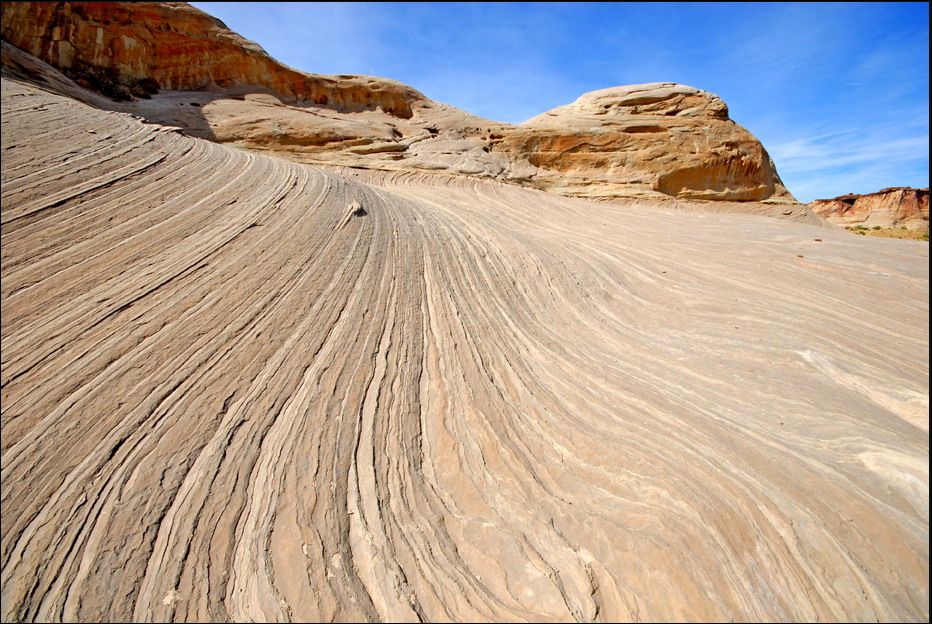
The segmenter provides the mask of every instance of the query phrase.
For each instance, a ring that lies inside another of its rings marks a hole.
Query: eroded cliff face
[[[113,109],[131,112],[158,123],[179,126],[192,135],[251,149],[272,151],[299,162],[404,171],[436,171],[504,180],[570,196],[601,198],[663,198],[755,202],[796,202],[784,187],[767,152],[754,136],[728,118],[727,106],[717,95],[669,82],[611,88],[586,94],[574,102],[517,125],[493,122],[429,99],[407,86],[390,80],[359,76],[325,76],[301,73],[279,64],[256,45],[226,28],[220,21],[184,3],[66,3],[4,5],[3,39],[76,78],[81,85],[102,90],[93,77],[110,89],[108,76],[131,91],[125,102],[107,103]]]
[[[910,230],[929,231],[929,188],[922,188],[895,187],[868,194],[849,194],[830,199],[821,199],[813,201],[809,205],[814,211],[830,222],[845,226],[883,227],[881,228],[902,227]]]
[[[392,115],[410,118],[412,102],[425,98],[415,90],[394,81],[358,76],[328,76],[308,74],[290,69],[271,58],[261,47],[231,31],[219,20],[185,3],[58,2],[54,3],[3,3],[2,36],[6,41],[60,69],[67,71],[112,70],[120,81],[130,83],[145,79],[154,80],[161,90],[195,90],[213,87],[226,88],[248,85],[270,89],[287,101],[332,106],[346,112],[379,108]]]

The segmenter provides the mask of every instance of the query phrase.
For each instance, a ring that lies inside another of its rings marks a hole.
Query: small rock
[[[352,201],[348,207],[348,209],[353,217],[360,217],[365,216],[369,213],[364,209],[358,201]]]

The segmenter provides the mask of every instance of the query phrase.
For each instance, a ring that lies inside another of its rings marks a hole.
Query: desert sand
[[[425,620],[487,621],[789,620],[928,621],[928,245],[860,237],[814,222],[705,210],[715,205],[625,200],[597,202],[461,175],[314,167],[202,140],[119,112],[100,110],[16,79],[2,81],[2,620],[274,621]]]

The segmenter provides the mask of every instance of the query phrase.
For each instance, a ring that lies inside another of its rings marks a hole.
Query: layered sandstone
[[[890,228],[904,228],[917,231],[929,231],[929,188],[892,187],[868,194],[850,194],[828,199],[818,199],[809,204],[810,208],[830,222],[845,226],[856,226]]]
[[[656,83],[608,89],[587,93],[571,104],[554,109],[530,120],[504,139],[504,149],[527,156],[533,164],[550,173],[548,183],[568,194],[585,194],[580,190],[590,186],[659,192],[681,198],[756,201],[774,197],[791,198],[779,179],[772,161],[758,140],[728,118],[727,105],[715,95],[687,86],[670,83]]]
[[[4,77],[2,84],[2,260],[0,620],[7,621],[929,621],[928,262],[908,243],[852,237],[841,231],[745,215],[684,214],[644,200],[598,203],[460,175],[319,169],[210,142]]]
[[[4,3],[2,18],[2,37],[11,44],[63,70],[84,71],[91,69],[111,70],[123,82],[153,79],[161,90],[195,90],[213,87],[226,88],[246,85],[270,89],[287,101],[330,106],[345,111],[380,109],[392,115],[410,117],[412,103],[425,98],[415,90],[394,81],[361,76],[328,76],[308,74],[290,69],[271,58],[261,47],[231,31],[219,20],[185,3],[55,2]]]
[[[96,3],[66,2],[53,4],[26,3],[3,8],[3,39],[74,76],[105,70],[140,94],[140,100],[108,103],[108,107],[137,114],[155,122],[182,127],[192,135],[260,150],[269,150],[300,162],[389,170],[443,172],[498,179],[572,196],[603,198],[639,197],[754,202],[796,202],[784,187],[769,156],[757,139],[730,119],[723,100],[699,89],[666,82],[615,88],[586,94],[574,102],[517,125],[492,122],[429,99],[409,87],[385,79],[356,76],[325,76],[302,73],[280,65],[255,44],[228,30],[220,21],[182,3]],[[145,93],[146,80],[155,81],[160,93]]]
[[[0,304],[0,621],[929,621],[929,263],[913,243],[851,237],[798,206],[776,202],[785,192],[762,146],[729,118],[721,98],[666,82],[598,91],[516,126],[491,122],[417,95],[403,95],[411,115],[377,99],[379,79],[348,78],[361,99],[310,103],[246,72],[222,85],[214,80],[250,46],[183,4],[103,9],[61,2],[44,57],[58,64],[94,14],[102,29],[161,44],[164,30],[129,18],[191,16],[188,38],[215,27],[187,75],[211,74],[207,85],[143,90],[151,73],[123,73],[121,45],[114,34],[106,72],[84,60],[60,71],[4,40],[0,161]],[[141,88],[138,99],[116,103],[86,77],[114,77],[112,87]],[[4,6],[4,27],[35,10]],[[639,198],[604,202],[557,194]]]

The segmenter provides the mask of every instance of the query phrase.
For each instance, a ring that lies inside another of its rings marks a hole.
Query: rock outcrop
[[[859,226],[889,228],[898,227],[919,231],[929,231],[929,188],[892,187],[868,194],[848,194],[829,199],[817,199],[809,204],[811,209],[830,222],[845,226]]]
[[[524,155],[541,170],[545,185],[570,195],[592,194],[584,189],[595,187],[609,196],[620,194],[648,194],[653,191],[680,198],[740,201],[757,201],[774,197],[791,198],[777,176],[775,167],[761,144],[748,132],[729,119],[727,106],[718,96],[694,88],[672,83],[654,83],[601,90],[585,94],[572,104],[554,109],[530,120],[504,138],[503,149],[517,155]]]
[[[774,164],[759,141],[729,118],[726,104],[715,95],[687,86],[662,83],[613,88],[586,94],[574,102],[517,125],[492,122],[429,99],[412,88],[390,80],[359,76],[322,76],[295,71],[274,61],[259,46],[230,31],[219,20],[183,3],[104,3],[64,2],[4,5],[2,37],[20,49],[66,72],[83,85],[127,101],[108,104],[113,109],[135,113],[155,122],[182,127],[192,135],[253,149],[273,151],[296,161],[387,170],[438,171],[503,180],[571,196],[603,198],[640,197],[752,202],[796,202],[781,183]]]
[[[4,77],[2,87],[0,438],[0,619],[4,622],[401,622],[862,621],[929,622],[928,262],[908,244],[883,245],[833,229],[753,217],[663,210],[653,199],[599,203],[461,175],[323,169],[210,142]]]
[[[328,76],[308,74],[291,69],[272,59],[261,47],[230,30],[219,20],[185,3],[55,2],[5,3],[2,16],[2,36],[4,40],[66,72],[84,74],[105,71],[124,84],[134,84],[144,80],[154,81],[156,88],[170,90],[190,90],[252,86],[270,89],[286,101],[330,106],[345,112],[378,109],[399,117],[410,117],[412,103],[426,98],[415,90],[394,81],[361,76]]]

